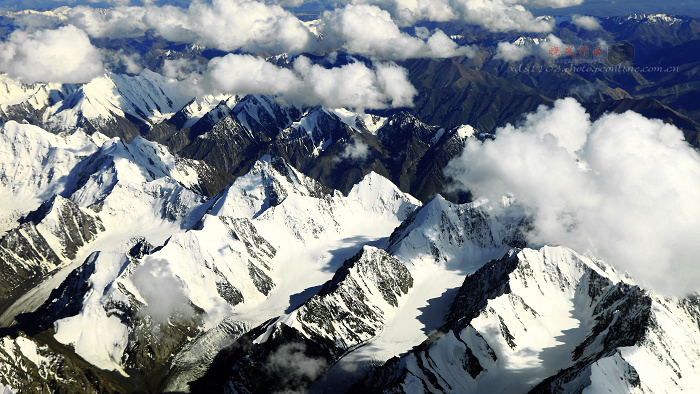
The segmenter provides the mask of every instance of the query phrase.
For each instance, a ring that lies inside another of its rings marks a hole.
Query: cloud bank
[[[454,179],[456,187],[471,191],[492,201],[499,201],[504,194],[514,197],[517,204],[533,215],[535,229],[528,234],[530,241],[537,244],[559,244],[594,254],[627,271],[638,281],[667,294],[682,295],[700,288],[700,244],[697,240],[700,225],[700,156],[684,139],[680,130],[659,120],[648,119],[636,113],[608,114],[593,123],[576,100],[569,98],[556,102],[553,108],[540,107],[537,112],[528,115],[522,124],[498,129],[494,140],[487,141],[469,140],[462,155],[450,162],[445,172]]]
[[[303,56],[296,59],[292,68],[277,67],[261,58],[249,55],[230,54],[223,57],[213,59],[204,73],[190,76],[190,81],[196,88],[209,93],[213,92],[237,94],[257,94],[276,95],[281,102],[297,105],[322,105],[329,108],[375,109],[412,106],[414,96],[418,93],[408,80],[407,71],[393,63],[376,63],[370,68],[358,62],[330,69],[317,65],[313,65],[309,59]]]
[[[471,46],[460,47],[439,29],[431,35],[426,28],[422,35],[425,39],[414,37],[400,31],[388,12],[372,5],[354,5],[350,4],[343,8],[324,12],[319,31],[324,38],[322,44],[326,48],[332,49],[341,48],[346,52],[387,59],[402,59],[422,57],[435,57],[474,56],[477,49]]]
[[[55,30],[17,31],[13,32],[6,41],[0,43],[0,71],[7,73],[11,77],[21,79],[26,82],[46,82],[77,83],[86,82],[102,74],[104,70],[99,50],[91,44],[89,38],[85,32],[73,26],[65,26]]]
[[[579,4],[583,0],[351,0],[346,3],[359,4],[372,4],[390,12],[400,26],[410,26],[421,20],[425,20],[442,22],[456,20],[475,25],[479,25],[493,31],[516,31],[548,32],[554,27],[554,21],[534,17],[523,5],[535,5],[539,7],[547,6],[556,8],[569,5]]]
[[[342,49],[349,52],[377,58],[394,60],[419,57],[438,57],[473,56],[476,51],[475,46],[460,47],[439,29],[423,39],[411,36],[400,31],[388,12],[371,5],[351,5],[324,13],[320,25],[321,40],[315,35],[295,16],[278,5],[270,5],[255,1],[239,1],[214,0],[210,3],[193,3],[187,8],[168,6],[148,6],[144,7],[126,6],[103,9],[81,6],[63,10],[54,16],[33,13],[19,16],[17,23],[24,29],[55,27],[60,24],[72,24],[84,30],[93,38],[119,38],[140,36],[152,28],[156,34],[172,41],[193,43],[226,51],[241,50],[252,53],[285,53],[294,54],[333,49]]]
[[[568,46],[573,51],[574,57],[578,60],[583,60],[595,62],[604,60],[606,58],[599,55],[593,55],[596,47],[606,48],[607,44],[604,40],[598,38],[598,42],[565,42],[553,34],[549,34],[546,38],[541,40],[537,43],[529,41],[518,43],[502,42],[498,43],[494,59],[500,59],[506,61],[519,61],[529,56],[534,56],[542,59],[549,60],[565,59],[568,57],[565,52]],[[577,52],[581,47],[586,47],[589,51],[587,55]],[[559,52],[549,52],[553,49]]]

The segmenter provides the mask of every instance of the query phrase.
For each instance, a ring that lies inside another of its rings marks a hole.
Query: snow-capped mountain
[[[299,170],[331,187],[347,192],[368,173],[373,171],[387,176],[404,191],[417,193],[424,202],[446,184],[443,173],[432,162],[448,162],[456,152],[443,147],[451,131],[435,126],[430,126],[404,112],[387,117],[354,113],[345,109],[303,108],[281,103],[272,96],[258,95],[206,95],[192,98],[182,84],[145,69],[140,75],[133,76],[110,73],[81,85],[22,84],[2,75],[7,94],[0,96],[0,119],[38,125],[49,131],[71,133],[78,127],[90,135],[97,133],[129,142],[138,136],[162,143],[179,156],[203,161],[216,168],[239,177],[247,173],[258,159],[266,154],[282,157]],[[206,192],[212,196],[233,178]]]
[[[616,22],[621,24],[630,21],[638,22],[655,23],[663,23],[671,25],[680,22],[690,20],[686,17],[681,17],[664,14],[633,14],[623,17],[615,17],[611,19]]]
[[[5,91],[0,97],[0,114],[4,118],[18,121],[27,120],[48,130],[55,131],[69,131],[79,126],[91,134],[96,131],[129,139],[141,133],[140,129],[150,127],[170,118],[188,104],[193,98],[181,91],[179,83],[149,70],[145,70],[138,75],[132,76],[110,73],[81,85],[32,84],[28,85],[16,82],[3,75],[1,83]]]
[[[128,145],[116,139],[106,140],[99,149],[78,164],[80,181],[71,196],[77,206],[100,207],[95,214],[106,219],[107,233],[113,233],[118,221],[134,222],[145,230],[146,222],[166,221],[157,228],[173,235],[153,248],[146,240],[135,238],[118,253],[94,252],[81,264],[62,269],[64,279],[36,311],[26,310],[16,321],[21,328],[31,321],[42,331],[53,328],[57,341],[73,348],[78,355],[96,367],[128,376],[147,365],[156,365],[170,360],[167,355],[184,346],[196,353],[221,330],[231,327],[252,327],[304,301],[304,291],[329,279],[344,257],[355,253],[363,243],[385,237],[421,203],[401,192],[387,180],[371,173],[346,196],[325,187],[298,172],[281,159],[265,158],[257,163],[248,175],[241,177],[216,198],[208,201],[186,188],[196,186],[196,170],[178,167],[179,159],[170,155],[163,147],[138,137]],[[176,303],[169,307],[152,306],[163,301],[148,289],[157,284],[168,284]],[[167,320],[185,336],[170,332],[167,347],[155,332],[162,331]],[[172,367],[199,376],[194,366],[179,363]],[[100,335],[78,335],[77,327],[93,327]],[[291,260],[301,257],[307,269],[301,271]],[[147,347],[166,346],[149,357]],[[176,360],[186,360],[196,356],[180,352]],[[158,195],[150,193],[155,182],[158,186]],[[187,383],[174,380],[170,383],[176,387]],[[143,234],[130,227],[132,234]]]
[[[392,359],[376,370],[356,389],[384,392],[423,390],[427,392],[576,392],[608,390],[612,392],[654,392],[695,390],[700,383],[697,367],[698,357],[696,340],[698,335],[696,297],[685,299],[663,299],[632,284],[603,262],[585,257],[563,247],[544,247],[540,249],[513,250],[501,259],[492,261],[465,279],[452,304],[444,326],[428,340],[404,356]]]
[[[17,392],[498,392],[694,392],[700,385],[700,304],[697,293],[682,299],[664,297],[638,284],[613,264],[565,247],[527,244],[532,218],[505,197],[497,210],[486,200],[454,203],[471,197],[447,198],[435,193],[447,184],[442,169],[471,139],[487,137],[467,124],[452,128],[428,125],[409,113],[359,114],[345,109],[303,108],[283,104],[268,95],[208,95],[193,98],[180,91],[176,82],[146,70],[138,76],[109,74],[83,85],[24,84],[0,77],[0,391]]]
[[[15,298],[52,271],[81,263],[92,248],[107,248],[111,251],[127,251],[135,237],[141,236],[159,244],[175,229],[191,228],[208,208],[203,190],[221,179],[220,173],[203,163],[174,156],[163,146],[138,138],[127,145],[117,138],[108,139],[98,133],[89,136],[79,130],[72,133],[51,134],[37,127],[10,121],[1,126],[0,148],[5,153],[0,159],[0,176],[2,180],[2,209],[3,227],[1,268],[7,275],[2,284],[3,297],[14,305],[2,305],[7,323],[13,320],[11,313],[22,313],[44,301],[28,293],[32,301]],[[53,285],[47,284],[37,294],[48,295]],[[60,281],[62,275],[54,276],[54,280]]]
[[[0,281],[0,297],[4,299],[17,292],[21,286],[26,285],[26,281],[32,281],[72,261],[82,247],[94,240],[105,229],[100,218],[92,211],[80,208],[77,204],[56,194],[21,221],[21,224],[5,233],[0,240],[0,271],[3,275]]]

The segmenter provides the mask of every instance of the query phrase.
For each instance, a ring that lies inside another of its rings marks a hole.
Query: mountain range
[[[640,65],[678,65],[678,72],[652,76],[640,73],[572,73],[528,75],[508,71],[518,63],[496,59],[494,53],[475,58],[417,59],[401,61],[418,93],[413,108],[366,111],[286,104],[269,95],[194,95],[158,72],[166,56],[212,57],[209,51],[150,37],[107,40],[102,44],[144,51],[150,66],[137,75],[110,72],[85,84],[25,83],[0,74],[0,392],[203,392],[249,393],[548,392],[695,392],[700,386],[700,293],[671,297],[643,284],[615,263],[568,246],[533,242],[533,215],[507,197],[495,202],[456,189],[444,169],[471,143],[493,140],[501,127],[573,93],[592,120],[629,110],[677,126],[696,150],[700,128],[695,92],[700,26],[695,18],[639,15],[626,18],[601,18],[602,30],[581,32],[567,19],[556,22],[558,36],[634,42]],[[476,26],[428,22],[461,41],[495,50],[499,43],[534,43],[534,37],[488,32]],[[533,56],[522,61],[531,66],[556,63]],[[268,59],[289,67],[288,59]]]

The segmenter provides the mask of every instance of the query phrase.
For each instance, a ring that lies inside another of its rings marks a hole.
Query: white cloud
[[[131,74],[138,74],[143,70],[143,66],[139,65],[140,61],[138,54],[126,54],[122,48],[116,51],[104,49],[101,49],[100,51],[108,69],[114,71],[116,70],[120,72],[122,71]]]
[[[51,82],[74,83],[86,82],[104,73],[100,51],[91,44],[88,35],[83,31],[73,26],[66,26],[53,30],[40,30],[29,32],[19,30],[12,33],[5,42],[0,42],[0,70],[15,78],[19,78],[27,82]]]
[[[188,303],[188,299],[185,295],[183,285],[180,281],[173,273],[166,260],[147,257],[145,261],[139,266],[134,271],[130,278],[141,296],[146,300],[147,304],[138,311],[144,315],[150,316],[155,323],[160,324],[167,324],[170,317],[174,314],[186,314],[191,315],[193,312]]]
[[[406,70],[391,63],[376,63],[373,70],[358,62],[331,69],[326,69],[318,65],[311,65],[308,59],[302,57],[295,61],[294,68],[303,81],[303,89],[296,92],[296,102],[304,101],[308,104],[324,105],[330,108],[342,108],[347,107],[361,110],[412,106],[414,97],[417,92],[408,80]]]
[[[540,244],[561,244],[599,256],[627,271],[637,280],[667,294],[681,295],[700,289],[700,245],[697,241],[700,226],[700,155],[684,141],[682,132],[675,127],[631,112],[605,115],[595,122],[590,122],[582,107],[571,98],[557,101],[552,109],[541,108],[517,127],[509,126],[498,130],[494,141],[469,140],[462,155],[451,162],[446,170],[460,188],[472,190],[475,194],[498,202],[503,195],[512,195],[518,204],[534,215],[535,230],[529,233],[529,241]]]
[[[384,59],[402,59],[420,57],[439,57],[472,56],[477,52],[474,46],[459,46],[439,29],[430,34],[427,30],[421,38],[411,36],[400,31],[388,12],[372,5],[351,5],[324,13],[319,31],[324,36],[321,41],[295,16],[277,5],[268,5],[261,2],[248,0],[238,1],[214,0],[210,3],[193,3],[187,8],[168,6],[125,6],[103,9],[81,6],[62,10],[54,15],[32,13],[18,16],[17,24],[27,30],[52,27],[62,24],[72,24],[84,30],[93,38],[118,38],[140,36],[150,29],[168,40],[193,43],[226,51],[243,50],[247,52],[263,52],[296,54],[306,51],[341,48],[352,53]]]
[[[584,0],[504,0],[505,3],[511,5],[519,5],[538,8],[561,8],[574,6],[582,4]]]
[[[591,30],[595,30],[602,29],[602,27],[596,18],[591,16],[586,16],[574,15],[572,18],[572,23],[580,28]]]
[[[336,161],[341,161],[345,160],[350,161],[364,161],[369,155],[370,151],[368,145],[358,138],[353,135],[350,143],[347,144],[343,152],[338,156]]]
[[[277,5],[268,5],[255,1],[237,1],[213,0],[212,4],[194,3],[186,10],[178,7],[147,7],[144,20],[147,26],[154,28],[158,34],[169,40],[190,42],[227,51],[242,49],[250,52],[263,51],[298,53],[308,49],[309,45],[316,39],[307,28],[292,14]]]
[[[207,91],[219,90],[226,93],[255,94],[265,94],[270,95],[279,94],[283,95],[300,88],[301,82],[298,77],[292,70],[278,67],[258,57],[247,55],[237,55],[231,54],[220,58],[215,58],[211,60],[205,73],[203,81]]]
[[[400,31],[388,12],[372,5],[354,5],[350,4],[343,8],[324,12],[319,30],[323,38],[323,45],[329,49],[341,48],[347,52],[386,59],[403,59],[419,57],[438,57],[473,56],[476,51],[473,47],[460,47],[440,30],[436,30],[431,36],[427,29],[419,30],[421,38],[411,36]]]
[[[86,6],[79,6],[67,10],[59,16],[59,20],[64,23],[68,23],[73,24],[83,29],[91,36],[97,38],[115,38],[132,37],[142,35],[149,27],[144,21],[146,8],[125,6],[108,9],[99,9]]]
[[[192,74],[200,73],[206,70],[207,66],[203,65],[196,61],[184,58],[180,58],[176,59],[165,59],[161,71],[166,77],[181,80],[189,78]]]
[[[193,2],[186,8],[167,5],[163,6],[148,5],[144,6],[121,6],[105,9],[80,6],[63,10],[54,16],[32,14],[18,17],[18,24],[26,28],[55,26],[59,24],[73,24],[87,31],[90,36],[97,38],[118,38],[138,36],[151,29],[168,40],[193,43],[226,51],[241,49],[250,52],[262,51],[298,53],[307,50],[317,39],[294,15],[277,5],[268,5],[261,2],[249,0],[234,1],[224,0],[214,0],[210,2]]]
[[[198,89],[209,92],[215,91],[234,94],[264,94],[275,95],[283,102],[299,105],[321,105],[331,108],[377,109],[382,108],[411,106],[413,98],[417,92],[408,80],[406,70],[391,63],[376,63],[372,69],[358,62],[330,69],[317,65],[313,65],[307,57],[300,57],[295,60],[292,68],[278,67],[256,56],[229,54],[221,58],[213,58],[204,74],[190,76]]]
[[[522,45],[518,45],[513,43],[507,42],[501,42],[497,44],[496,54],[493,59],[499,59],[507,61],[519,61],[533,54],[533,50],[531,46]]]
[[[536,18],[522,5],[522,1],[496,0],[350,0],[349,3],[358,4],[373,4],[390,12],[401,26],[410,26],[421,20],[440,21],[460,20],[467,23],[481,26],[494,31],[507,31],[516,30],[521,31],[544,32],[551,31],[554,25],[553,21]],[[545,2],[553,5],[568,0],[539,0],[540,3]]]

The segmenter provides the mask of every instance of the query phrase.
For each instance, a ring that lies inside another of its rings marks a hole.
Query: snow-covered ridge
[[[255,339],[255,343],[263,343],[268,340],[270,333],[275,330],[275,325],[284,324],[298,330],[309,338],[325,338],[334,344],[340,354],[374,337],[381,328],[386,317],[394,309],[399,307],[400,298],[408,292],[414,282],[407,268],[398,260],[382,250],[366,246],[355,256],[344,263],[331,280],[325,283],[319,292],[294,311],[276,319],[275,323],[267,327],[265,333]]]
[[[617,23],[622,23],[626,21],[637,21],[651,23],[666,23],[671,25],[677,23],[683,22],[685,19],[665,14],[632,14],[625,17],[616,17],[612,19]]]
[[[530,44],[538,45],[541,41],[539,38],[535,38],[522,36],[513,41],[512,44],[519,46],[524,46]]]
[[[466,279],[454,301],[441,334],[435,336],[406,356],[390,361],[365,383],[366,388],[375,392],[408,391],[422,386],[429,392],[527,392],[532,389],[547,392],[598,390],[661,392],[698,386],[700,376],[694,366],[698,360],[698,345],[694,341],[700,330],[689,313],[682,310],[685,301],[661,299],[621,280],[621,276],[603,262],[585,257],[563,247],[544,247],[539,250],[525,249],[488,264]]]
[[[81,161],[97,151],[107,138],[98,133],[89,136],[81,131],[70,133],[53,134],[35,126],[19,124],[11,120],[0,126],[0,234],[14,226],[18,218],[37,208],[42,202],[64,191],[72,176],[72,172]]]
[[[181,90],[181,84],[177,81],[146,69],[138,75],[132,76],[113,73],[109,72],[82,85],[45,83],[27,84],[13,80],[5,75],[0,74],[0,113],[5,113],[5,117],[19,121],[30,117],[33,123],[52,131],[71,131],[78,127],[86,128],[91,131],[102,131],[122,125],[127,122],[144,124],[150,126],[171,118],[189,103],[193,102],[193,96]],[[185,110],[196,120],[200,116],[202,111],[209,109],[216,99],[212,97],[203,97]]]
[[[291,265],[289,251],[295,250],[310,261],[302,261],[308,269],[329,257],[316,251],[348,239],[353,240],[360,234],[372,234],[367,227],[384,237],[420,203],[377,174],[370,174],[346,196],[326,188],[297,171],[283,160],[266,157],[255,165],[248,175],[239,178],[216,199],[209,202],[190,200],[183,207],[182,215],[197,219],[197,225],[189,230],[175,231],[159,248],[140,246],[127,253],[95,253],[61,285],[66,289],[51,296],[40,309],[46,325],[55,327],[57,341],[74,346],[77,353],[98,367],[126,372],[138,349],[127,346],[127,339],[143,330],[141,319],[156,325],[158,313],[149,315],[160,304],[149,289],[149,275],[156,275],[170,285],[170,298],[180,301],[161,317],[179,316],[200,321],[191,327],[197,332],[216,328],[233,313],[241,313],[231,324],[253,326],[289,307],[290,296],[321,279],[326,280],[333,274],[315,267],[316,272],[300,270],[298,265]],[[92,206],[99,200],[99,216],[110,219],[106,225],[108,231],[122,219],[136,215],[152,220],[162,201],[181,200],[191,192],[174,181],[178,176],[177,161],[157,144],[137,138],[128,145],[115,138],[106,142],[82,164],[82,170],[86,175],[74,194],[78,202]],[[368,247],[367,255],[386,255],[379,261],[390,262],[394,268],[408,272],[404,266],[381,250]],[[99,338],[90,335],[80,336],[76,327],[105,326]],[[83,295],[70,297],[74,289],[91,289]],[[138,320],[118,319],[114,316],[140,316]],[[162,189],[155,195],[147,191],[155,185]],[[290,273],[303,274],[305,279],[295,278]],[[73,305],[59,310],[53,305]]]
[[[148,124],[154,124],[169,118],[188,103],[192,98],[180,91],[179,83],[149,70],[145,70],[137,76],[131,76],[109,73],[102,77],[96,78],[84,85],[61,101],[54,104],[44,113],[43,123],[51,129],[65,130],[78,126],[83,126],[83,122],[89,122],[97,129],[115,121],[115,117],[124,118],[130,117]]]
[[[477,202],[459,205],[451,203],[437,194],[433,199],[417,210],[397,228],[390,238],[388,250],[403,261],[419,266],[426,264],[435,264],[472,271],[480,266],[487,259],[502,255],[510,246],[522,242],[519,228],[524,224],[522,216],[504,217],[496,217],[491,215],[482,202]]]

